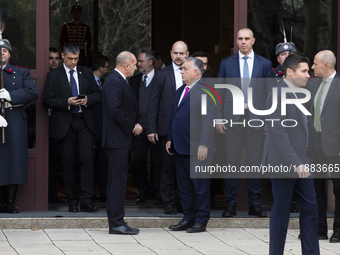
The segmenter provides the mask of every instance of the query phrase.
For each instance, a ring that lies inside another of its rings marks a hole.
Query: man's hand
[[[156,144],[156,141],[158,141],[158,134],[157,133],[154,133],[150,134],[147,136],[149,141],[154,144]]]
[[[72,97],[68,98],[68,104],[71,105],[82,105],[83,100],[85,100],[85,99],[77,99],[77,97]],[[86,102],[87,102],[87,98],[86,98]]]
[[[8,125],[8,124],[5,118],[3,118],[0,114],[0,127],[7,127]]]
[[[87,100],[88,100],[86,95],[84,99],[80,99],[81,101],[80,105],[86,105],[87,104]]]
[[[143,130],[142,126],[138,123],[135,125],[134,131],[133,129],[132,133],[136,136],[137,136],[141,134]]]
[[[208,147],[200,145],[198,148],[197,156],[198,160],[203,161],[206,159],[208,151]]]
[[[8,91],[4,88],[2,89],[0,89],[0,99],[4,99],[9,102],[13,101],[12,100]]]
[[[166,150],[169,155],[173,155],[174,154],[170,152],[171,142],[172,141],[167,141],[166,146]]]
[[[298,174],[300,179],[301,178],[306,178],[310,176],[311,175],[308,168],[303,164],[299,165],[299,166],[295,168],[295,170]]]
[[[226,129],[227,129],[224,124],[216,124],[216,129],[218,133],[220,133],[224,134]]]

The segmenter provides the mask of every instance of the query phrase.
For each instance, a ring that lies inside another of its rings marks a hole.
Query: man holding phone
[[[93,152],[95,123],[94,120],[93,105],[101,101],[101,94],[90,69],[77,65],[79,58],[79,47],[73,43],[69,43],[64,46],[62,56],[64,64],[48,73],[43,98],[43,102],[45,107],[52,109],[52,113],[50,117],[50,137],[58,139],[60,147],[63,164],[65,189],[70,212],[78,212],[78,202],[81,202],[80,211],[92,212],[99,209],[90,202],[94,191]],[[76,146],[78,146],[78,153],[81,164],[80,165],[81,174],[80,185],[80,194],[78,199],[78,193],[76,179],[75,163],[76,157]]]

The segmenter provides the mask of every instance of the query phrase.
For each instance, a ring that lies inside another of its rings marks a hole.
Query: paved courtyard
[[[164,255],[194,255],[198,254],[217,255],[225,254],[234,255],[263,255],[268,254],[269,230],[265,229],[237,228],[208,228],[207,232],[201,233],[191,234],[184,232],[176,232],[163,228],[141,228],[139,234],[134,236],[108,235],[108,228],[88,228],[84,229],[6,229],[0,230],[0,255],[27,255],[58,255],[64,254],[71,255],[84,255],[88,254],[99,255],[117,254],[122,255],[148,255],[153,255],[157,254]],[[289,230],[287,237],[285,254],[301,254],[300,242],[298,238],[299,230]],[[340,244],[332,244],[327,241],[320,241],[321,255],[329,255],[340,254]],[[331,230],[327,235],[331,236]]]

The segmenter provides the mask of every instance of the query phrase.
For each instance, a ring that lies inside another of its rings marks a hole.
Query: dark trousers
[[[50,137],[49,140],[49,173],[48,192],[48,196],[51,197],[57,197],[58,190],[58,186],[59,182],[58,181],[58,175],[61,163],[61,158],[59,145],[58,140]]]
[[[318,226],[317,205],[313,181],[313,178],[281,179],[272,179],[272,191],[274,200],[271,211],[270,220],[270,255],[283,255],[287,231],[290,215],[290,209],[292,194],[294,194],[301,209],[299,223],[300,221],[300,230],[302,250],[302,254],[308,254],[319,255]]]
[[[94,162],[97,162],[98,164],[99,185],[100,197],[102,198],[106,198],[107,183],[108,173],[108,160],[107,158],[105,149],[101,147],[101,140],[94,140],[94,145],[95,143],[94,150]]]
[[[242,124],[231,127],[228,127],[226,133],[226,156],[228,165],[235,166],[239,169],[240,168],[240,164],[243,146],[245,144],[246,154],[246,164],[249,166],[260,166],[263,148],[264,130],[256,130],[253,128],[246,126],[249,119],[248,114],[246,114],[243,119],[242,117],[238,122],[245,120],[246,124],[245,128]],[[249,206],[258,205],[260,204],[260,199],[259,199],[261,187],[261,180],[253,177],[247,174],[248,198],[248,202]],[[237,178],[229,178],[225,179],[225,189],[224,191],[227,205],[236,206],[238,202],[236,196],[238,189],[239,181],[237,176],[233,176]]]
[[[108,160],[108,171],[107,194],[107,200],[106,205],[109,227],[115,227],[120,226],[124,224],[124,218],[125,214],[124,205],[126,190],[128,171],[128,162],[129,150],[125,149],[106,149]]]
[[[167,136],[159,136],[159,138],[161,149],[161,157],[162,161],[161,166],[161,185],[160,183],[161,194],[164,204],[166,204],[175,200],[176,196],[176,184],[175,167],[175,163],[174,156],[169,155],[166,150]]]
[[[93,134],[82,117],[82,114],[74,114],[70,127],[65,137],[59,141],[60,148],[63,164],[65,189],[69,205],[76,205],[78,202],[78,192],[76,180],[76,171],[75,167],[76,155],[76,144],[78,147],[78,153],[81,165],[80,166],[81,175],[80,182],[80,193],[79,198],[82,203],[86,204],[90,203],[93,196],[94,188],[94,178],[93,155],[93,144],[94,146]]]
[[[204,165],[208,162],[210,162],[208,165],[211,163],[212,155],[208,155],[207,159],[202,162],[197,160],[197,155],[191,156],[192,158],[190,160],[190,155],[181,155],[175,152],[176,175],[179,193],[184,216],[183,220],[188,221],[195,220],[201,223],[206,224],[210,217],[210,179],[206,178],[190,178],[190,164],[200,166]]]
[[[317,201],[318,205],[318,218],[319,234],[327,234],[328,229],[327,220],[327,200],[326,183],[327,177],[325,173],[321,175],[316,175],[314,180],[314,184],[315,188]],[[335,196],[335,206],[334,217],[333,230],[340,233],[340,182],[339,175],[335,176],[331,174],[333,185],[333,192]],[[318,156],[319,164],[323,165],[324,164],[329,164],[329,166],[334,168],[336,163],[340,168],[340,156],[336,157],[327,157],[323,150],[321,138],[321,133],[318,133],[318,141],[319,145],[318,152]]]
[[[148,149],[150,148],[151,159],[150,170],[150,182],[154,189],[154,193],[155,199],[161,199],[160,189],[161,167],[160,147],[160,143],[153,144],[147,139],[147,135],[144,131],[141,135],[133,137],[133,154],[134,170],[135,178],[140,196],[146,199],[147,194],[150,190],[149,180],[148,175],[149,177],[147,166],[147,157]]]

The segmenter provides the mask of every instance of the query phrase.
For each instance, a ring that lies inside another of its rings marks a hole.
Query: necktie
[[[316,104],[315,103],[314,120],[314,125],[317,132],[320,131],[320,115],[321,99],[326,82],[324,79],[322,82],[321,88],[317,97]]]
[[[182,102],[188,92],[190,88],[189,86],[186,86],[186,89],[184,94],[181,100],[180,99],[180,104]]]
[[[144,75],[143,78],[143,82],[146,88],[147,86],[147,75]]]
[[[249,69],[247,61],[248,57],[249,58],[248,56],[244,56],[243,59],[244,59],[243,74],[243,88],[244,100],[247,104],[248,95],[249,79]]]
[[[125,79],[128,85],[130,83],[128,81],[125,77]]]
[[[70,75],[71,89],[73,97],[78,97],[78,93],[77,86],[76,82],[73,76],[74,70],[70,70]],[[79,109],[79,108],[78,104],[77,106],[74,106],[74,110],[73,111],[74,113],[78,113]]]
[[[100,79],[97,81],[99,86],[100,90],[102,90],[102,83]]]

